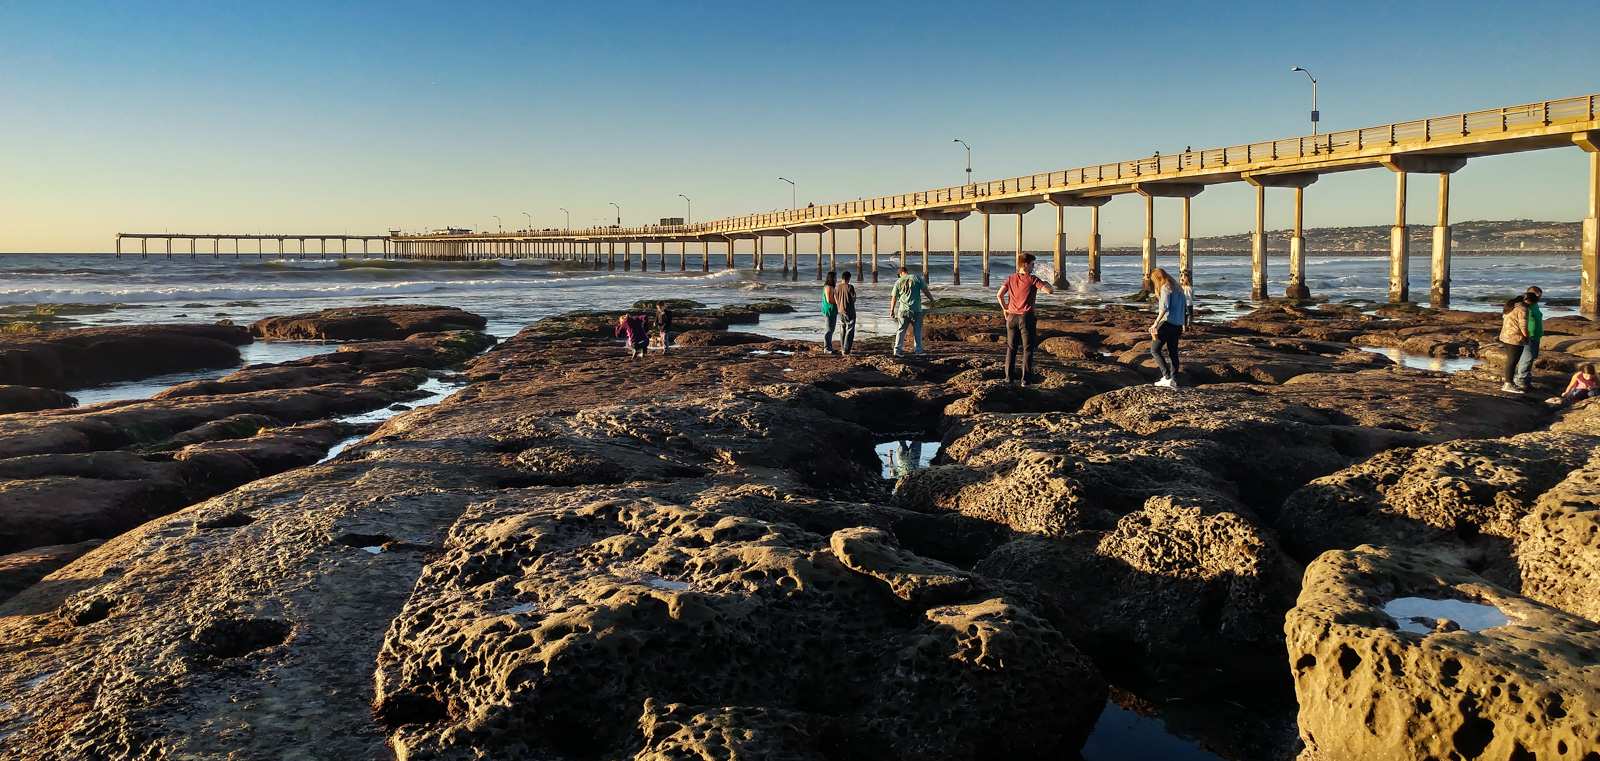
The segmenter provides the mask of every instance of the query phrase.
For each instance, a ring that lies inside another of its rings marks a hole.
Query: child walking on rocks
[[[633,358],[638,359],[645,357],[649,340],[644,315],[625,314],[620,316],[613,332],[616,336],[624,338],[625,344],[630,351]]]

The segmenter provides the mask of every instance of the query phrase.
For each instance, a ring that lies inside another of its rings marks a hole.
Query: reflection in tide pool
[[[1455,358],[1433,357],[1406,353],[1397,348],[1389,347],[1362,347],[1367,351],[1386,356],[1397,364],[1408,368],[1450,373],[1460,372],[1472,369],[1479,361],[1475,358]]]
[[[339,418],[337,422],[354,423],[380,423],[394,417],[402,412],[433,405],[443,400],[466,384],[452,383],[435,378],[430,378],[417,387],[430,395],[408,403],[405,409],[396,409],[389,407]],[[356,435],[335,443],[317,464],[321,464],[333,459],[349,447],[364,439],[366,435]]]
[[[882,478],[887,479],[896,479],[913,471],[927,468],[940,449],[940,441],[897,440],[877,444],[875,449],[882,464]]]
[[[1125,709],[1109,700],[1081,752],[1082,761],[1223,761],[1220,757],[1201,748],[1193,742],[1169,733],[1164,723],[1158,718],[1146,717]]]

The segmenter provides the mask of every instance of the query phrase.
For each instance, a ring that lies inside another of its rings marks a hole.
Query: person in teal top
[[[1539,303],[1542,297],[1542,289],[1536,286],[1530,286],[1525,294],[1527,338],[1523,343],[1515,374],[1514,385],[1525,391],[1529,386],[1532,370],[1539,353],[1541,339],[1543,334],[1543,318]]]
[[[901,356],[908,332],[914,334],[914,350],[916,354],[922,354],[922,316],[924,312],[921,299],[924,294],[931,300],[933,296],[921,278],[911,273],[907,267],[901,266],[899,270],[899,278],[893,288],[889,315],[899,323],[894,345],[894,356]]]

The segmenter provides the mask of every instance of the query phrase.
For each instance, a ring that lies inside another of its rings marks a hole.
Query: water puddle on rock
[[[882,478],[890,480],[896,479],[911,472],[927,468],[942,446],[939,441],[900,439],[877,444],[875,449],[882,465]]]
[[[752,350],[747,353],[752,356],[769,356],[773,355],[780,356],[792,356],[795,352],[787,350]]]
[[[396,409],[392,406],[371,411],[337,418],[337,422],[354,423],[381,423],[402,413],[436,404],[466,385],[431,377],[418,386],[418,390],[428,393],[427,396],[400,405],[404,409]],[[356,435],[335,443],[317,464],[325,463],[333,459],[349,447],[364,439],[366,435]]]
[[[1398,365],[1408,368],[1449,373],[1455,373],[1470,370],[1478,364],[1477,358],[1443,357],[1434,357],[1407,353],[1392,347],[1362,347],[1364,350],[1387,357]]]
[[[671,591],[686,591],[691,589],[691,584],[687,582],[672,580],[651,576],[642,580],[645,584],[653,588]]]
[[[1108,701],[1080,754],[1082,761],[1224,761],[1221,757],[1203,749],[1194,742],[1170,733],[1161,719],[1141,715]]]
[[[1384,604],[1383,611],[1396,621],[1400,631],[1422,634],[1429,634],[1439,630],[1438,621],[1452,621],[1459,629],[1474,632],[1508,624],[1509,620],[1499,609],[1491,605],[1454,599],[1434,599],[1415,597],[1405,597],[1392,600]]]

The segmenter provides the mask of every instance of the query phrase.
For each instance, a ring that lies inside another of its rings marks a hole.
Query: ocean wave
[[[605,273],[588,276],[527,278],[410,280],[380,283],[331,283],[319,286],[272,283],[244,285],[234,281],[213,285],[190,282],[168,286],[43,288],[0,288],[0,304],[69,303],[137,303],[228,300],[299,299],[400,295],[451,292],[535,291],[597,285],[662,287],[664,279],[677,287],[715,287],[726,281],[745,279],[744,271],[731,270],[706,274],[662,276],[627,273]]]

